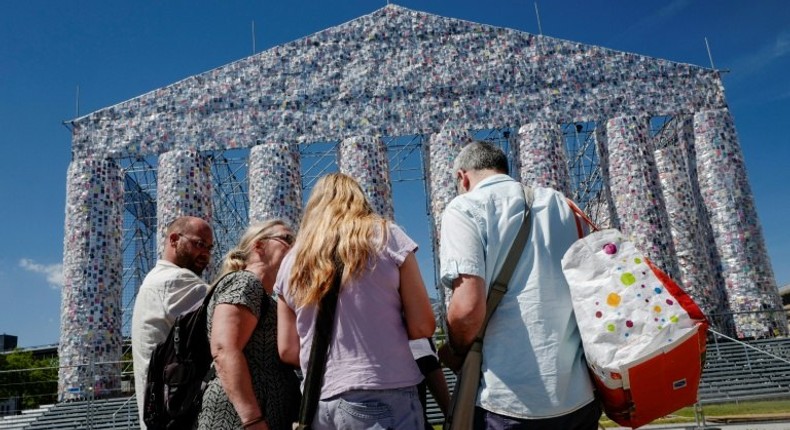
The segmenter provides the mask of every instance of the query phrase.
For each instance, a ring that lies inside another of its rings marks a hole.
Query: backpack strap
[[[240,271],[241,270],[235,270],[227,272],[220,277],[216,279],[210,284],[203,302],[202,306],[207,308],[211,298],[212,298],[215,291],[218,286],[224,279],[230,275]]]
[[[229,275],[236,272],[235,271],[231,271],[218,278],[209,285],[206,295],[198,309],[198,311],[205,315],[204,319],[208,317],[208,309],[209,303],[219,283],[223,280]],[[175,351],[177,356],[182,357],[182,350],[181,339],[178,333],[174,338],[174,345]],[[189,345],[184,345],[188,348],[189,348]],[[209,373],[215,373],[210,371]],[[213,375],[210,376],[213,378]],[[213,370],[213,363],[212,368]]]

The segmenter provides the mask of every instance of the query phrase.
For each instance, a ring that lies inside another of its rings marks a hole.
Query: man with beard
[[[209,263],[213,246],[213,235],[211,227],[205,220],[196,217],[184,216],[176,219],[167,227],[163,255],[154,268],[148,273],[138,291],[133,312],[132,329],[131,336],[134,367],[135,385],[141,428],[146,429],[143,420],[143,407],[144,393],[150,356],[155,347],[166,339],[175,321],[176,317],[202,303],[208,288],[207,284],[200,276]]]

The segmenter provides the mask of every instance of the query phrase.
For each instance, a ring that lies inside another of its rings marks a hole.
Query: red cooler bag
[[[577,241],[566,253],[562,261],[563,270],[568,282],[587,361],[607,416],[620,425],[635,428],[697,402],[698,388],[705,356],[707,321],[697,305],[676,283],[654,265],[614,228],[595,232]]]

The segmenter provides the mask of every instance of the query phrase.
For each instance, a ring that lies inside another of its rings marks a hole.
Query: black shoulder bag
[[[332,285],[330,289],[321,300],[317,312],[308,368],[305,378],[304,392],[300,406],[298,423],[294,424],[294,429],[301,430],[308,430],[312,428],[312,422],[318,407],[326,364],[328,349],[332,338],[333,324],[342,277],[344,269],[344,265],[336,255],[335,260],[335,273]]]

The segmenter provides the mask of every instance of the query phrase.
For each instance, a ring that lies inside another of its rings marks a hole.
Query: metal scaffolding
[[[156,157],[128,157],[119,159],[124,173],[124,189],[123,276],[123,335],[128,336],[131,331],[131,317],[136,294],[145,276],[156,263],[156,198],[157,176]],[[247,174],[249,149],[214,150],[206,154],[210,161],[213,186],[213,217],[212,224],[216,244],[212,262],[213,268],[207,273],[215,273],[222,258],[236,243],[248,223],[249,200]],[[568,168],[572,181],[572,198],[596,220],[603,214],[605,201],[601,198],[602,178],[594,141],[595,123],[562,124],[568,156]],[[383,137],[388,149],[389,162],[393,184],[416,181],[425,183],[426,174],[421,146],[428,143],[428,136],[422,135]],[[338,170],[336,161],[338,142],[314,142],[300,144],[301,172],[303,195],[305,199],[317,179],[327,173]],[[514,142],[515,130],[508,128],[473,131],[474,139],[494,142],[504,150],[510,161],[511,172],[517,172]],[[437,280],[437,274],[423,273],[426,279]],[[424,213],[426,224],[429,216],[427,208]],[[433,257],[434,270],[439,261]]]

